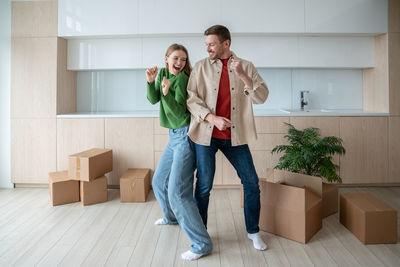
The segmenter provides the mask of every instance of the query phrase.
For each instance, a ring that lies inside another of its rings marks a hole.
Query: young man
[[[239,59],[230,49],[231,39],[229,30],[225,27],[220,25],[215,25],[205,31],[205,41],[209,57],[196,63],[189,78],[187,107],[191,113],[191,121],[188,135],[195,144],[197,169],[197,180],[195,192],[195,200],[204,224],[207,225],[207,216],[210,192],[212,188],[215,170],[215,154],[219,148],[237,171],[244,189],[244,208],[246,228],[249,237],[253,242],[254,247],[259,250],[264,250],[268,248],[259,235],[260,193],[258,179],[247,142],[257,139],[252,108],[252,103],[259,104],[264,103],[268,96],[268,88],[252,63],[243,59]]]

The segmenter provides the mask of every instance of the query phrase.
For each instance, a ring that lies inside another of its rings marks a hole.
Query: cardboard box
[[[113,166],[112,153],[112,149],[101,149],[95,148],[75,154],[69,156],[69,165],[68,174],[70,178],[83,181],[90,181],[102,176],[107,173],[111,171]]]
[[[71,180],[68,176],[68,171],[61,171],[57,172],[49,172],[49,189],[51,202],[53,206],[71,203],[79,201],[79,181]]]
[[[339,201],[338,190],[338,186],[334,184],[328,184],[323,182],[322,185],[322,200],[323,218],[336,213],[338,212]]]
[[[393,209],[374,197],[366,193],[347,193],[345,194],[341,194],[340,199],[340,222],[354,234],[359,240],[365,244],[380,244],[397,243],[397,211]]]
[[[145,202],[150,189],[150,169],[129,169],[120,177],[120,202]]]
[[[315,233],[321,229],[322,225],[322,199],[314,192],[319,190],[320,193],[322,189],[321,178],[296,174],[290,172],[271,169],[267,169],[267,179],[260,179],[260,185],[261,195],[260,200],[261,204],[260,219],[259,225],[260,229],[272,233],[303,243],[307,243]]]
[[[107,180],[106,176],[102,176],[92,181],[87,182],[85,181],[80,181],[80,191],[81,201],[84,206],[94,204],[105,202],[106,202],[108,198],[107,195]]]

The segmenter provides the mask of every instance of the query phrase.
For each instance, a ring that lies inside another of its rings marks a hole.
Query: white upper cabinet
[[[249,0],[245,1],[241,0],[222,0],[221,10],[222,24],[226,25],[234,33],[301,33],[305,31],[304,24],[304,0]]]
[[[187,34],[199,33],[203,33],[205,29],[212,25],[221,23],[220,14],[220,0],[205,0],[201,1],[173,0],[168,1],[162,0],[139,0],[139,10],[138,14],[139,20],[139,34],[170,34],[183,33]]]
[[[118,35],[125,35],[138,34],[139,27],[138,10],[138,0],[58,0],[58,35],[63,37],[74,36],[95,36]]]
[[[350,33],[377,34],[387,32],[387,11],[388,5],[387,0],[305,0],[305,31],[308,33]]]

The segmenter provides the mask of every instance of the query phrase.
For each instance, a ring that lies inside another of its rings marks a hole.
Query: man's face
[[[206,49],[209,54],[209,58],[214,60],[215,59],[221,58],[221,57],[228,48],[229,51],[229,40],[227,40],[221,43],[217,35],[207,35],[205,38]]]

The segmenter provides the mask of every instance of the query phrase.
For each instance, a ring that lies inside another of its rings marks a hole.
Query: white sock
[[[198,254],[194,253],[189,250],[187,251],[186,252],[181,254],[182,259],[191,261],[196,260],[203,256],[202,254]]]
[[[253,241],[253,245],[255,249],[260,250],[265,250],[267,249],[267,245],[264,242],[258,232],[253,234],[248,234],[248,238],[252,240]]]
[[[157,220],[157,222],[156,220],[154,224],[157,225],[166,225],[167,224],[164,220],[164,218],[161,218]]]

